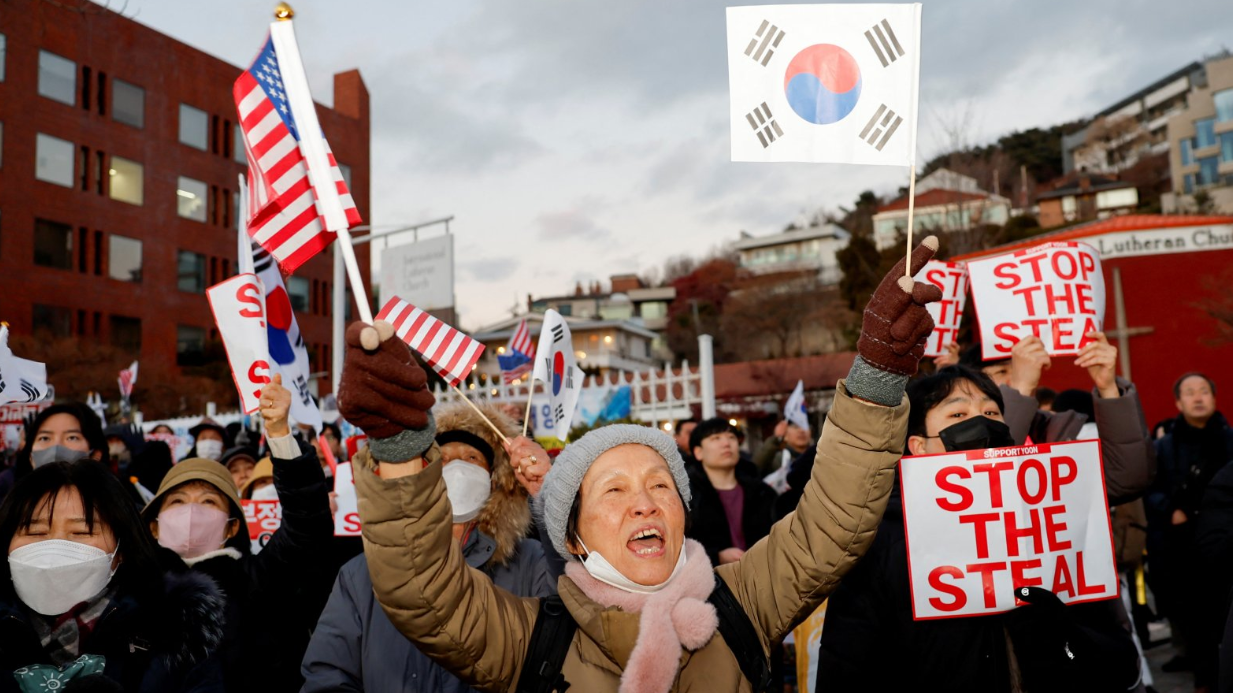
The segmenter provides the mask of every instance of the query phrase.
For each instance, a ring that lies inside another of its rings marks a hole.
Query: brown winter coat
[[[450,533],[451,513],[435,448],[427,456],[431,464],[419,474],[387,481],[374,475],[372,459],[363,453],[356,457],[356,479],[365,548],[375,593],[394,625],[430,657],[482,691],[510,691],[517,682],[538,609],[538,599],[516,597],[495,587],[483,574],[467,567]],[[896,463],[903,453],[908,410],[906,399],[893,409],[851,399],[841,381],[834,406],[819,441],[815,469],[796,512],[777,523],[766,538],[751,547],[740,561],[717,568],[751,619],[766,651],[818,607],[871,544],[890,495]],[[604,607],[589,599],[567,576],[559,579],[559,593],[579,627],[562,672],[574,691],[617,692],[621,674],[638,637],[640,615]],[[683,652],[675,691],[752,691],[732,653],[718,634],[696,652]]]

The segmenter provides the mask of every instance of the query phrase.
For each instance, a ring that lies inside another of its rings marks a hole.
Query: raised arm
[[[907,431],[908,405],[903,391],[909,378],[915,372],[933,323],[923,305],[941,297],[938,288],[915,282],[905,275],[903,261],[883,280],[866,309],[857,358],[847,379],[838,384],[835,402],[820,436],[814,470],[796,511],[775,524],[768,536],[749,549],[740,561],[717,569],[745,608],[767,649],[813,612],[871,545],[890,496],[895,466],[902,455]],[[937,248],[937,238],[929,237],[912,252],[913,275],[927,262]]]
[[[433,440],[435,429],[430,412],[434,399],[426,388],[426,374],[414,361],[407,346],[395,338],[390,324],[379,321],[375,328],[353,323],[346,333],[347,351],[339,397],[341,414],[369,434],[369,446],[352,460],[358,498],[365,552],[376,598],[396,628],[434,661],[478,689],[503,692],[515,683],[538,610],[538,600],[518,598],[496,587],[486,575],[467,566],[458,543],[452,537],[452,513],[441,472],[440,454]]]

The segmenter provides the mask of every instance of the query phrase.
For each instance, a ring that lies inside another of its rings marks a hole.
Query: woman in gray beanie
[[[750,682],[752,665],[820,604],[867,549],[886,506],[906,432],[907,408],[903,387],[915,371],[933,323],[923,305],[941,297],[938,289],[910,280],[933,254],[938,242],[932,236],[914,250],[910,274],[902,262],[883,280],[867,307],[856,360],[846,381],[842,381],[818,444],[814,473],[795,512],[782,520],[738,561],[714,569],[701,546],[684,536],[690,492],[684,465],[672,438],[656,430],[637,426],[611,426],[594,430],[565,449],[544,478],[538,504],[550,542],[568,561],[558,586],[564,614],[537,599],[520,598],[496,588],[486,576],[467,567],[450,534],[451,510],[442,480],[440,454],[433,444],[425,375],[387,323],[350,325],[339,399],[341,414],[370,434],[370,446],[353,460],[367,557],[375,595],[395,626],[427,655],[481,691],[564,690],[639,693],[760,690],[766,680]],[[575,628],[558,657],[539,649],[563,620]],[[519,470],[537,460],[512,460]]]

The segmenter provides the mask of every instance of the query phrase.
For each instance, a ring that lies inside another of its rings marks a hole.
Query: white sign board
[[[1061,242],[1045,244],[1006,255],[971,261],[967,264],[981,337],[982,355],[985,360],[1008,358],[1017,342],[1031,334],[1039,337],[1050,355],[1075,355],[1092,340],[1086,338],[1087,333],[1102,330],[1105,308],[1105,288],[1099,253],[1086,243]]]
[[[380,291],[382,297],[398,296],[409,303],[426,311],[454,307],[454,280],[453,235],[446,235],[386,249],[381,254]]]
[[[334,515],[334,536],[361,536],[361,525],[358,513],[358,500],[352,472],[352,466],[350,462],[337,464],[334,479],[335,500],[337,509]]]
[[[258,410],[261,389],[271,381],[269,347],[266,324],[265,293],[259,279],[254,274],[240,274],[207,289],[207,297],[226,350],[233,377],[240,396],[241,409],[246,414],[251,414]]]
[[[900,469],[914,619],[921,620],[983,615],[1009,611],[1017,606],[1016,588],[1034,586],[1053,592],[1065,604],[1116,598],[1119,587],[1098,441],[1081,441],[903,458]]]
[[[924,356],[929,357],[938,356],[946,352],[946,348],[957,340],[965,306],[968,280],[966,267],[961,263],[953,263],[934,260],[930,260],[915,278],[916,281],[928,283],[938,287],[942,292],[942,300],[927,304],[926,307],[935,324],[934,329],[927,342]]]

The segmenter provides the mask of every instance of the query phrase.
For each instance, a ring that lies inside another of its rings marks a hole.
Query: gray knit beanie
[[[668,465],[687,510],[692,497],[684,462],[672,438],[658,429],[632,424],[614,424],[592,430],[576,441],[571,443],[562,451],[545,477],[538,499],[537,507],[554,548],[563,558],[576,560],[566,546],[566,532],[570,510],[579,491],[582,480],[591,465],[600,455],[617,446],[627,444],[645,445],[659,454]]]

